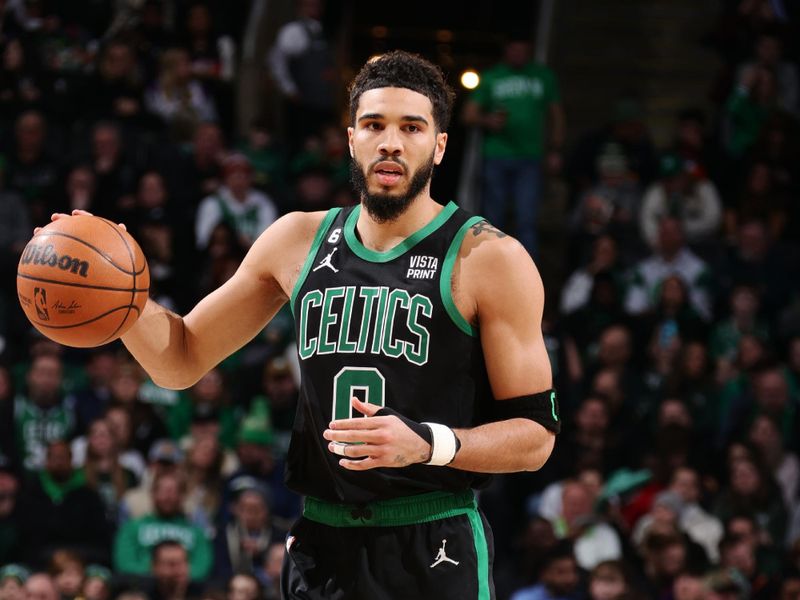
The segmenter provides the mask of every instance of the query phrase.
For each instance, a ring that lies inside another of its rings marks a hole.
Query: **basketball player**
[[[527,252],[517,241],[451,203],[442,206],[430,197],[430,177],[445,155],[452,96],[439,69],[420,57],[397,51],[366,63],[351,85],[349,141],[353,181],[362,199],[359,206],[320,213],[291,213],[276,221],[255,243],[235,275],[182,318],[151,301],[123,341],[159,386],[185,389],[230,354],[253,338],[288,300],[294,313],[302,375],[301,394],[289,451],[286,483],[306,498],[304,513],[289,534],[281,588],[286,599],[493,599],[491,534],[471,491],[486,484],[490,474],[540,469],[551,452],[560,423],[541,326],[544,295],[541,280]]]

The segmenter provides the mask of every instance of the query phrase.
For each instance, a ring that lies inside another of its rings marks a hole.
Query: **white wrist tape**
[[[424,422],[422,424],[429,427],[432,435],[431,448],[431,456],[429,460],[422,464],[437,466],[444,466],[450,463],[454,459],[457,449],[457,440],[454,431],[450,428],[444,425],[436,423]]]

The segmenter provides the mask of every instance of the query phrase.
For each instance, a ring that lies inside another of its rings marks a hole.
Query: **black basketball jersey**
[[[470,226],[481,220],[450,203],[427,225],[387,252],[374,252],[361,244],[355,228],[361,206],[329,211],[320,226],[290,299],[295,320],[301,373],[301,389],[287,463],[287,485],[295,491],[332,502],[361,503],[435,491],[461,491],[484,484],[489,476],[443,467],[416,465],[406,467],[351,471],[341,467],[322,435],[331,420],[352,417],[351,396],[381,406],[387,406],[416,421],[441,423],[455,428],[472,427],[484,421],[492,399],[478,333],[458,312],[451,294],[451,276],[460,245]]]

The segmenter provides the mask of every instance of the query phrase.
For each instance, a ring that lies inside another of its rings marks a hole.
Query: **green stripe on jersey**
[[[440,212],[437,216],[426,225],[386,252],[379,252],[365,248],[354,232],[361,208],[361,205],[357,206],[350,214],[344,226],[344,235],[349,248],[360,258],[369,262],[382,263],[388,262],[400,256],[431,234],[444,224],[458,208],[455,203],[449,202]]]
[[[477,336],[479,332],[477,328],[473,326],[465,319],[456,306],[452,294],[452,273],[461,245],[461,243],[468,229],[477,223],[485,219],[480,216],[473,216],[464,223],[458,231],[453,239],[445,257],[440,278],[440,292],[445,309],[452,320],[466,335]]]
[[[317,231],[306,259],[304,263],[297,281],[292,291],[290,305],[293,315],[295,310],[295,302],[298,293],[306,279],[309,272],[312,266],[319,247],[330,225],[341,210],[342,208],[338,207],[329,210],[323,219]]]

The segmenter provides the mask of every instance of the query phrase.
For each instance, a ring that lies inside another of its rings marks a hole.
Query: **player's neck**
[[[362,243],[366,248],[378,252],[388,251],[433,220],[442,210],[443,206],[432,199],[426,190],[415,199],[397,219],[382,223],[375,220],[362,205],[356,226],[357,233]]]

